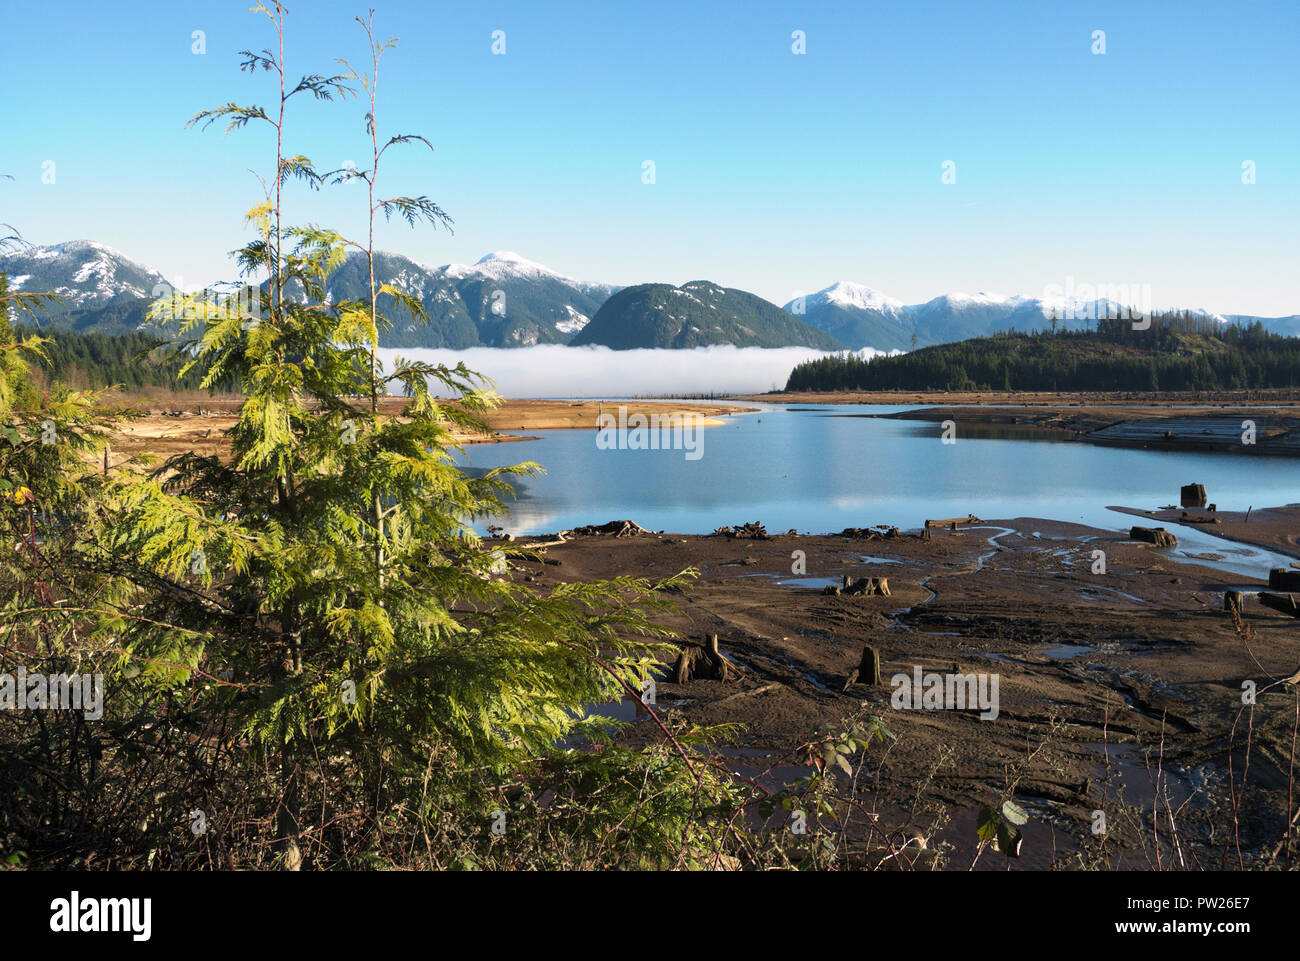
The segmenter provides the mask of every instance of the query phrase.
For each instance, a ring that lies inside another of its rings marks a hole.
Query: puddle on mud
[[[821,589],[830,586],[839,586],[842,582],[842,577],[798,577],[775,581],[778,586],[794,588]]]
[[[1046,656],[1051,659],[1068,659],[1080,656],[1095,650],[1092,645],[1057,644],[1037,649],[1033,652]]]
[[[1166,757],[1162,765],[1155,749],[1149,752],[1134,744],[1108,744],[1096,742],[1084,744],[1088,748],[1101,754],[1102,758],[1093,771],[1093,779],[1100,787],[1106,775],[1108,753],[1110,772],[1110,783],[1105,787],[1106,799],[1119,799],[1149,810],[1159,794],[1161,808],[1167,804],[1176,809],[1195,796],[1203,799],[1207,772],[1212,773],[1215,765],[1201,765],[1208,770],[1197,777],[1198,771],[1188,772],[1174,765]]]

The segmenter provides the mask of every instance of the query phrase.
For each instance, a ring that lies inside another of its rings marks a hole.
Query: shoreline
[[[686,427],[708,427],[724,425],[723,418],[756,411],[754,407],[718,402],[611,401],[592,400],[570,401],[523,399],[504,399],[499,406],[480,415],[489,433],[453,431],[456,442],[464,446],[534,440],[539,438],[506,431],[597,430],[597,419],[603,410],[616,415],[620,406],[632,414],[679,416]],[[148,453],[164,457],[190,451],[206,456],[223,456],[227,448],[223,435],[236,423],[242,397],[210,397],[200,394],[159,394],[123,397],[121,402],[145,413],[136,420],[122,422],[114,436],[112,457]],[[387,397],[380,400],[380,414],[394,417],[406,403],[405,398]]]
[[[1254,406],[1223,407],[1195,406],[1168,406],[1154,409],[1129,406],[1004,406],[986,408],[951,405],[888,413],[852,415],[886,419],[934,422],[955,421],[960,436],[964,426],[976,436],[1053,439],[1084,442],[1104,446],[1166,450],[1227,452],[1258,456],[1300,456],[1300,410],[1258,408]],[[1248,423],[1250,443],[1246,442]]]
[[[777,391],[764,394],[737,394],[729,398],[734,400],[778,404],[812,403],[819,404],[841,404],[979,406],[1037,406],[1070,407],[1124,406],[1131,407],[1190,406],[1206,407],[1225,406],[1278,405],[1300,407],[1300,388],[1293,389],[1239,390],[1205,392],[1175,391],[1162,392],[1106,391],[1089,392],[915,391],[892,390],[874,391]]]

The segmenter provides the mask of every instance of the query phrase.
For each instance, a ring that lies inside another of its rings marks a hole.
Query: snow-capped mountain
[[[588,323],[616,286],[572,279],[510,252],[492,252],[472,265],[429,266],[394,253],[375,253],[376,277],[420,301],[429,320],[421,324],[388,296],[381,297],[381,307],[394,327],[381,340],[388,347],[511,347],[542,343],[566,343]],[[60,325],[120,334],[141,327],[150,301],[172,289],[164,275],[104,245],[80,240],[25,249],[0,257],[0,270],[8,273],[12,289],[61,294],[65,299],[42,312]],[[328,281],[326,293],[329,302],[368,298],[369,278],[364,255],[352,252]],[[242,286],[235,281],[217,281],[208,289],[220,296]]]
[[[601,302],[620,288],[614,285],[589,282],[565,276],[513,252],[497,251],[486,255],[471,266],[455,264],[444,265],[441,269],[444,274],[454,279],[486,278],[503,283],[518,281],[553,282],[578,290]]]
[[[470,265],[427,266],[397,254],[376,253],[376,277],[420,301],[429,319],[423,325],[385,296],[383,308],[395,325],[383,338],[384,346],[465,348],[475,346],[513,347],[544,343],[567,343],[594,315],[614,287],[572,279],[510,252],[495,252]],[[354,252],[330,279],[326,292],[333,301],[368,298],[368,278],[364,255]]]
[[[869,347],[879,350],[909,349],[914,342],[918,346],[961,340],[1007,330],[1047,329],[1054,320],[1060,329],[1080,329],[1093,326],[1099,317],[1114,316],[1125,306],[1107,299],[1085,299],[1063,295],[1031,298],[982,291],[974,294],[958,293],[943,295],[923,303],[909,305],[864,285],[841,281],[813,294],[790,301],[784,308],[814,327],[827,331],[853,350]]]
[[[421,302],[429,322],[419,323],[389,297],[382,298],[382,308],[394,325],[380,337],[384,347],[511,347],[572,342],[620,287],[571,278],[512,252],[497,251],[471,264],[426,265],[394,253],[376,253],[376,276]],[[998,331],[1058,328],[1077,329],[1095,325],[1097,318],[1111,316],[1132,305],[1090,296],[1086,288],[1026,297],[987,292],[946,294],[912,306],[861,283],[841,281],[785,304],[785,311],[848,348],[893,351],[987,335]],[[64,301],[45,305],[40,313],[58,325],[117,334],[141,328],[152,299],[172,289],[161,273],[105,245],[86,239],[27,248],[0,256],[0,267],[16,291],[60,293]],[[326,285],[329,301],[368,298],[368,278],[364,256],[353,251]],[[1255,324],[1280,334],[1300,335],[1300,315],[1272,318],[1192,310],[1194,314],[1224,322]],[[720,314],[722,328],[754,311],[738,309]],[[223,280],[208,288],[220,295],[240,285]],[[662,321],[672,321],[674,301],[664,301]],[[605,331],[605,339],[620,339],[619,331]],[[791,342],[807,343],[806,334]]]
[[[64,243],[20,249],[0,258],[0,269],[8,273],[11,289],[58,294],[65,298],[62,304],[51,304],[46,308],[52,313],[64,313],[78,309],[101,307],[116,300],[130,300],[153,297],[156,290],[167,286],[167,281],[157,270],[137,262],[108,246],[87,240],[72,240]]]
[[[810,325],[826,332],[847,346],[857,349],[868,346],[883,350],[906,349],[910,342],[910,331],[903,316],[904,306],[902,302],[864,285],[846,281],[839,281],[816,293],[798,298],[785,305],[785,309]]]

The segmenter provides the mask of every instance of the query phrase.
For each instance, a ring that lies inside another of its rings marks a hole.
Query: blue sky
[[[1300,313],[1300,76],[1298,3],[713,3],[447,3],[375,0],[377,32],[401,38],[382,63],[379,133],[424,133],[437,149],[393,153],[380,183],[394,193],[429,194],[455,218],[454,234],[389,226],[379,244],[427,263],[471,262],[491,250],[512,250],[572,276],[615,283],[709,279],[783,302],[841,279],[863,282],[910,303],[951,291],[1038,294],[1066,283],[1149,285],[1153,302],[1268,315]],[[236,51],[272,45],[270,25],[243,2],[148,5],[48,1],[7,16],[0,47],[8,96],[0,170],[17,178],[0,186],[0,216],[39,244],[84,237],[110,244],[191,287],[232,274],[225,253],[245,241],[242,215],[259,197],[250,166],[265,172],[272,145],[265,131],[185,130],[190,114],[221,102],[271,103],[270,76],[239,73]],[[360,62],[365,50],[357,2],[290,2],[286,59],[290,73],[331,71],[333,56]],[[287,119],[288,146],[326,169],[365,159],[361,103],[321,104],[300,98]],[[291,193],[286,217],[359,231],[365,221],[362,187],[336,187],[323,194]],[[192,53],[192,31],[205,31],[206,54]],[[494,30],[505,31],[506,54],[491,53]],[[806,32],[806,54],[792,53],[794,30]],[[645,160],[655,162],[655,184],[641,182]],[[1105,30],[1105,54],[1093,54],[1095,30]],[[41,183],[45,162],[54,161],[55,184]],[[1255,184],[1241,182],[1246,161],[1255,164]],[[955,183],[942,183],[944,162],[955,164]]]

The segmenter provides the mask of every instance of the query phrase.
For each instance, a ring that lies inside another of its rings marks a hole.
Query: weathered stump
[[[1181,506],[1185,508],[1205,508],[1207,501],[1207,494],[1203,484],[1190,484],[1181,487]]]
[[[925,522],[925,528],[947,528],[955,531],[959,525],[975,525],[983,522],[973,514],[969,514],[964,518],[928,519]]]
[[[1270,569],[1269,586],[1272,590],[1288,592],[1300,591],[1300,571],[1294,571],[1283,568]]]
[[[879,651],[868,645],[864,645],[859,667],[849,673],[842,690],[847,691],[855,684],[861,684],[871,686],[882,686]]]
[[[1224,610],[1230,612],[1235,612],[1237,616],[1241,616],[1243,612],[1244,596],[1243,592],[1239,591],[1230,590],[1225,592],[1224,605]]]
[[[882,682],[881,675],[880,656],[878,650],[870,646],[864,646],[859,667],[859,682],[873,686],[881,686]]]
[[[868,577],[853,579],[848,575],[844,575],[841,592],[848,595],[890,596],[887,578],[876,578]]]
[[[1152,528],[1133,526],[1130,532],[1130,539],[1151,543],[1160,547],[1176,547],[1178,542],[1175,536],[1163,528]]]
[[[710,634],[704,646],[690,645],[683,648],[675,665],[674,682],[678,684],[685,684],[696,679],[727,680],[728,666],[726,659],[720,654],[717,634]]]

